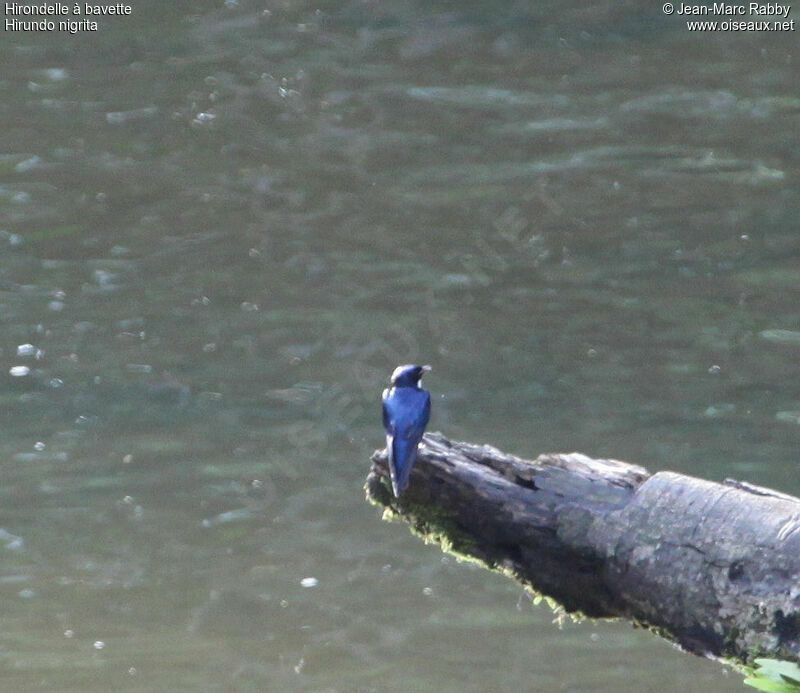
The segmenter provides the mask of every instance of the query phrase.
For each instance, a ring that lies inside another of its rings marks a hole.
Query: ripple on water
[[[0,527],[0,540],[3,544],[5,549],[12,550],[21,550],[24,546],[24,541],[22,537],[11,533]],[[20,579],[20,576],[8,576],[9,579]]]
[[[781,329],[770,329],[759,332],[759,336],[766,341],[779,344],[785,344],[800,345],[800,331]]]
[[[470,85],[462,87],[411,87],[406,90],[406,94],[414,99],[446,105],[473,108],[495,108],[499,106],[549,106],[564,107],[570,103],[570,97],[564,94],[551,94],[526,91],[519,91],[475,85]]]
[[[773,114],[783,112],[792,113],[800,109],[800,99],[793,96],[784,97],[775,95],[759,98],[740,98],[731,92],[722,90],[715,91],[673,90],[635,98],[621,104],[620,111],[672,116],[682,118],[726,118],[737,115],[742,115],[753,118],[763,118]]]

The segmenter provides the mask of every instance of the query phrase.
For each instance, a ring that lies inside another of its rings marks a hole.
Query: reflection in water
[[[788,36],[748,34],[691,35],[649,6],[508,8],[504,5],[285,3],[268,9],[245,2],[181,7],[145,2],[90,37],[8,33],[2,48],[5,144],[0,154],[0,307],[3,317],[2,458],[3,648],[8,690],[501,690],[740,690],[741,683],[622,624],[552,625],[549,610],[532,607],[512,585],[417,544],[404,528],[382,524],[361,491],[371,449],[382,444],[378,396],[397,363],[433,362],[437,373],[431,429],[526,455],[574,449],[712,478],[741,477],[797,494],[798,285],[794,138],[797,110]]]

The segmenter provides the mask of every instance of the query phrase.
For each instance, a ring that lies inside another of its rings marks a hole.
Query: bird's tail
[[[416,459],[416,441],[411,441],[401,437],[387,436],[387,448],[389,459],[389,465],[393,490],[395,497],[399,497],[402,492],[408,487],[411,469]]]
[[[399,487],[399,482],[395,458],[396,460],[395,453],[394,436],[390,435],[386,435],[386,447],[392,487],[395,498],[398,498],[403,489]]]

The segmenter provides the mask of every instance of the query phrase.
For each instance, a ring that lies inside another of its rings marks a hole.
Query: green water
[[[270,7],[243,0],[238,3],[135,3],[131,17],[104,17],[97,32],[77,34],[4,32],[0,46],[0,383],[0,596],[0,688],[12,691],[364,691],[660,691],[743,691],[739,678],[621,623],[560,624],[507,580],[441,556],[363,502],[370,451],[382,444],[378,397],[395,364],[418,361],[432,363],[433,430],[525,456],[573,450],[716,479],[735,476],[798,495],[800,280],[798,113],[795,34],[693,33],[646,2],[605,7],[568,3],[283,2]]]

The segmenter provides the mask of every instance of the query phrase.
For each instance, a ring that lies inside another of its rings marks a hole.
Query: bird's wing
[[[431,408],[430,394],[424,390],[418,393],[420,396],[413,409],[407,412],[403,422],[403,435],[406,439],[420,441],[424,433],[426,427],[429,421]]]
[[[422,438],[430,415],[430,394],[426,391],[415,391],[413,397],[407,398],[395,412],[391,404],[389,414],[394,424],[390,441],[387,428],[387,446],[390,450],[389,459],[396,496],[407,487],[411,469],[416,459],[418,445]]]
[[[391,392],[387,387],[382,394],[382,413],[383,425],[386,432],[386,447],[392,485],[396,498],[402,490],[398,484],[398,477],[395,453],[394,435],[396,429],[392,407]]]
[[[427,391],[423,391],[425,395],[425,400],[422,414],[421,419],[421,425],[423,432],[428,423],[430,418],[431,408],[431,404],[430,393]]]

